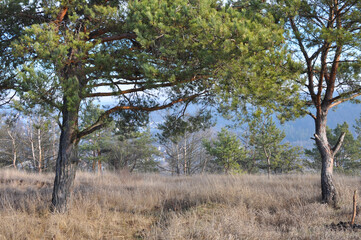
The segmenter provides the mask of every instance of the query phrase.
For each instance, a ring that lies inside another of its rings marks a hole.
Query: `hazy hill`
[[[287,141],[295,145],[301,146],[305,148],[310,148],[313,144],[313,140],[309,139],[314,135],[314,124],[313,120],[309,115],[294,121],[290,121],[283,124],[278,123],[279,127],[285,131],[286,135],[285,141]],[[361,105],[348,103],[340,104],[336,109],[330,111],[328,117],[328,127],[334,128],[338,125],[346,121],[349,125],[352,132],[354,132],[353,127],[356,119],[360,118],[361,110]],[[168,113],[165,111],[158,112],[153,112],[151,115],[151,127],[155,129],[157,124],[163,121],[163,117]],[[221,117],[218,117],[217,121],[216,130],[218,130],[230,122]],[[189,107],[188,112],[195,112],[198,107],[192,106],[194,107]]]

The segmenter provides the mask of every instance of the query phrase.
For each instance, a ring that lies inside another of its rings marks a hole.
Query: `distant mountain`
[[[314,123],[313,119],[309,115],[294,121],[289,121],[283,124],[281,124],[275,119],[279,128],[285,131],[286,136],[285,141],[292,143],[290,144],[300,146],[306,148],[312,148],[314,141],[310,139],[314,133]],[[361,104],[342,103],[334,109],[329,112],[328,119],[328,126],[331,128],[335,128],[337,124],[341,124],[346,121],[349,124],[351,132],[354,132],[353,126],[356,119],[360,118],[361,114]],[[162,122],[164,117],[167,113],[167,111],[160,111],[151,113],[151,127],[156,129],[156,125]],[[232,123],[224,118],[218,116],[217,121],[216,130],[220,130],[220,128],[226,125]],[[187,111],[191,113],[197,111],[197,106],[190,106]]]
[[[306,116],[306,117],[298,119],[294,121],[287,122],[279,127],[284,130],[286,134],[286,140],[290,142],[294,145],[298,145],[307,148],[313,147],[313,143],[314,141],[310,139],[314,133],[314,121],[310,116]],[[355,120],[360,118],[361,114],[361,104],[343,103],[338,106],[334,109],[329,112],[328,117],[328,126],[331,128],[335,128],[339,124],[346,122],[349,124],[351,132],[355,133],[354,132],[353,125],[355,124]]]

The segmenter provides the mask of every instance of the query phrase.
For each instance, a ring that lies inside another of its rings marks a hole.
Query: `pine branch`
[[[117,106],[110,109],[104,112],[98,119],[94,124],[87,128],[77,134],[77,138],[79,139],[85,136],[90,134],[95,131],[100,129],[106,125],[106,121],[109,116],[113,113],[118,112],[124,110],[145,111],[150,112],[165,109],[170,107],[178,103],[182,102],[191,101],[197,97],[203,94],[204,93],[200,93],[194,95],[182,98],[177,99],[167,104],[161,105],[157,105],[152,107],[130,106]]]

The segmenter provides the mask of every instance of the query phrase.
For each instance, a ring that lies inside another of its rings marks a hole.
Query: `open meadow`
[[[106,173],[100,176],[93,174],[79,172],[76,177],[73,197],[67,214],[53,214],[48,211],[51,199],[53,174],[32,174],[2,169],[0,173],[0,239],[143,239],[360,239],[361,232],[351,231],[332,231],[326,226],[333,222],[350,221],[352,210],[352,198],[354,189],[360,191],[360,177],[336,176],[336,183],[341,192],[341,208],[336,210],[326,205],[320,204],[320,181],[318,175],[292,175],[272,176],[270,180],[265,176],[243,175],[202,175],[186,177],[174,177],[148,174]],[[361,221],[357,216],[356,223]]]

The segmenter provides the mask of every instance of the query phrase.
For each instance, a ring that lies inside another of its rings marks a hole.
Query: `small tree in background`
[[[271,172],[288,172],[294,170],[300,170],[301,166],[299,162],[300,152],[300,148],[296,147],[293,147],[288,143],[283,144],[281,143],[285,137],[285,133],[279,129],[277,127],[270,113],[255,112],[249,120],[247,125],[248,129],[244,135],[248,142],[250,148],[249,152],[254,159],[258,162],[258,167],[262,169],[266,169],[269,177],[270,177]]]
[[[201,136],[201,132],[205,133],[205,131],[214,125],[210,111],[198,111],[194,116],[186,114],[183,116],[179,117],[175,115],[166,115],[164,123],[158,125],[158,128],[161,132],[157,134],[160,144],[164,147],[166,156],[165,158],[170,167],[170,171],[178,175],[182,173],[185,175],[189,175],[200,169],[204,170],[206,167],[208,159],[202,151],[201,142],[205,136]]]
[[[126,138],[121,138],[116,135],[106,141],[106,145],[104,148],[106,155],[108,159],[108,164],[110,169],[119,170],[126,170],[130,172],[136,171],[137,172],[158,172],[158,163],[156,159],[160,154],[156,146],[154,145],[155,139],[152,137],[149,129],[140,129],[140,130],[131,134]]]
[[[214,140],[208,141],[210,140],[204,140],[204,145],[209,155],[213,156],[216,164],[221,167],[226,174],[233,172],[240,172],[243,170],[240,164],[241,160],[246,158],[246,153],[243,147],[241,142],[236,135],[228,131],[226,128],[222,128],[222,130],[217,134],[217,138]]]

